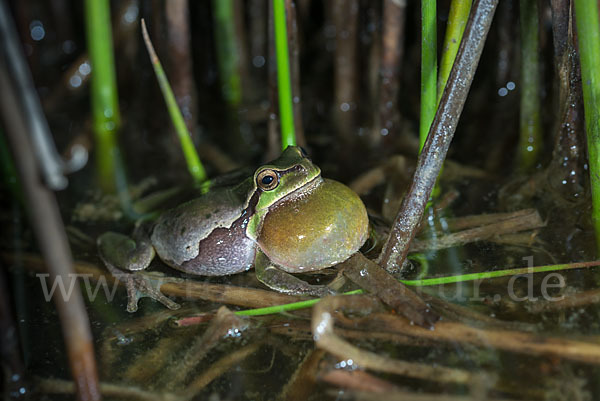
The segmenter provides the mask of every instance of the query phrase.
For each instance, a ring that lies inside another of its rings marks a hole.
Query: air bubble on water
[[[88,62],[84,62],[79,66],[78,71],[83,75],[88,75],[91,71],[91,66]]]
[[[30,27],[30,33],[31,37],[34,41],[38,41],[42,40],[45,36],[45,30],[43,25],[41,21],[37,20],[35,20],[30,23],[29,29]]]
[[[82,84],[82,80],[80,76],[76,75],[73,75],[69,80],[69,85],[74,88],[78,88]]]

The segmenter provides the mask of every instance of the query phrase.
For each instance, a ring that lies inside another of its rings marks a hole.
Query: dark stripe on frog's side
[[[247,207],[242,213],[241,217],[232,223],[231,228],[217,228],[199,243],[199,251],[198,256],[184,263],[180,266],[173,265],[174,268],[192,274],[211,276],[220,276],[239,273],[247,270],[251,268],[253,264],[256,252],[256,243],[247,237],[245,232],[249,217],[253,212],[259,197],[259,193],[255,193],[251,198]]]

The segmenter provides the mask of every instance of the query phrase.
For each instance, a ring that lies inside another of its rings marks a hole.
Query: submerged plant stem
[[[273,0],[273,8],[275,32],[275,40],[277,67],[277,76],[279,99],[279,109],[281,132],[281,142],[283,151],[288,146],[296,146],[292,97],[290,70],[290,66],[286,22],[286,17],[285,0]]]
[[[121,123],[118,100],[118,95],[112,41],[112,35],[109,0],[85,0],[86,29],[88,50],[92,68],[91,83],[91,99],[96,148],[97,167],[100,187],[106,192],[114,192],[117,188],[117,171],[120,167],[118,146],[116,136]]]
[[[421,109],[420,116],[420,149],[422,149],[428,134],[436,111],[437,63],[437,57],[436,0],[421,0],[422,26],[421,65],[421,98],[420,105]]]
[[[598,6],[597,1],[575,0],[576,21],[580,54],[583,92],[588,154],[592,200],[592,217],[596,236],[597,248],[600,251],[600,77],[597,73],[600,69],[600,32],[598,12]]]
[[[206,173],[197,153],[194,146],[184,120],[161,64],[155,52],[149,37],[144,20],[142,19],[141,23],[144,40],[158,81],[172,121],[180,142],[189,171],[193,178],[198,183],[202,182],[207,180]]]
[[[541,132],[540,80],[539,67],[539,14],[537,1],[520,1],[521,53],[521,83],[520,121],[519,158],[519,167],[523,170],[528,170],[535,166],[537,156],[542,145]]]

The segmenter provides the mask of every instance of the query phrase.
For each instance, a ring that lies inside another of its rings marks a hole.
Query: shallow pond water
[[[236,1],[236,36],[240,41],[242,98],[232,102],[231,88],[223,83],[223,58],[216,2],[190,3],[180,15],[170,1],[159,6],[150,1],[127,1],[115,7],[113,18],[127,24],[116,28],[116,64],[123,121],[120,139],[131,204],[100,190],[90,117],[82,5],[10,2],[41,99],[59,149],[81,144],[92,152],[88,166],[69,177],[70,187],[57,195],[79,278],[74,286],[49,282],[27,213],[11,193],[11,180],[1,182],[1,266],[6,268],[8,292],[25,374],[7,381],[10,400],[33,392],[32,399],[74,399],[74,392],[59,318],[49,294],[80,290],[84,296],[104,399],[173,400],[553,400],[600,400],[600,341],[598,272],[589,193],[580,104],[573,100],[572,120],[554,111],[565,94],[559,91],[553,67],[550,22],[541,27],[540,98],[545,141],[536,164],[529,170],[521,168],[518,152],[520,78],[515,3],[507,1],[500,5],[435,196],[425,215],[400,278],[442,317],[431,327],[421,327],[368,295],[343,295],[308,307],[255,316],[240,316],[234,312],[307,300],[270,291],[256,279],[254,270],[226,277],[195,277],[172,270],[156,258],[149,270],[163,274],[163,292],[182,306],[175,312],[148,298],[141,299],[137,313],[126,313],[127,295],[123,285],[117,287],[98,256],[95,239],[106,230],[131,233],[135,222],[131,212],[142,213],[175,186],[175,199],[158,204],[171,206],[198,195],[191,183],[137,27],[140,15],[145,17],[196,144],[212,178],[235,167],[249,167],[241,176],[250,176],[256,167],[278,155],[276,111],[269,93],[267,1]],[[369,212],[372,238],[361,251],[375,260],[413,175],[416,163],[419,92],[419,6],[408,1],[401,75],[384,77],[379,62],[385,13],[382,4],[355,1],[346,9],[342,0],[330,4],[296,0],[301,58],[292,63],[292,70],[300,68],[301,117],[308,151],[325,176],[348,184],[361,196]],[[341,271],[342,265],[300,276],[313,284],[336,282],[338,293],[358,289]],[[181,21],[189,21],[187,51],[179,53]],[[440,39],[448,17],[448,2],[438,2]],[[389,93],[396,114],[382,111],[380,102]],[[549,4],[541,15],[550,16]]]

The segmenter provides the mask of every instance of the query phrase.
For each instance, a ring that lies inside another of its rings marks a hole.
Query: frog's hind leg
[[[156,300],[171,309],[177,309],[181,306],[160,292],[160,287],[165,283],[178,280],[171,278],[166,278],[162,273],[154,272],[141,272],[148,267],[155,255],[155,251],[149,241],[139,237],[137,241],[125,235],[108,231],[97,238],[97,244],[99,256],[110,272],[116,279],[125,283],[128,297],[127,312],[133,312],[137,311],[139,298],[148,297]]]
[[[336,293],[330,288],[323,285],[312,285],[296,277],[291,274],[278,269],[271,263],[266,255],[262,252],[258,250],[255,260],[255,273],[258,280],[270,288],[279,292],[295,295],[309,295],[317,297],[322,297]]]

